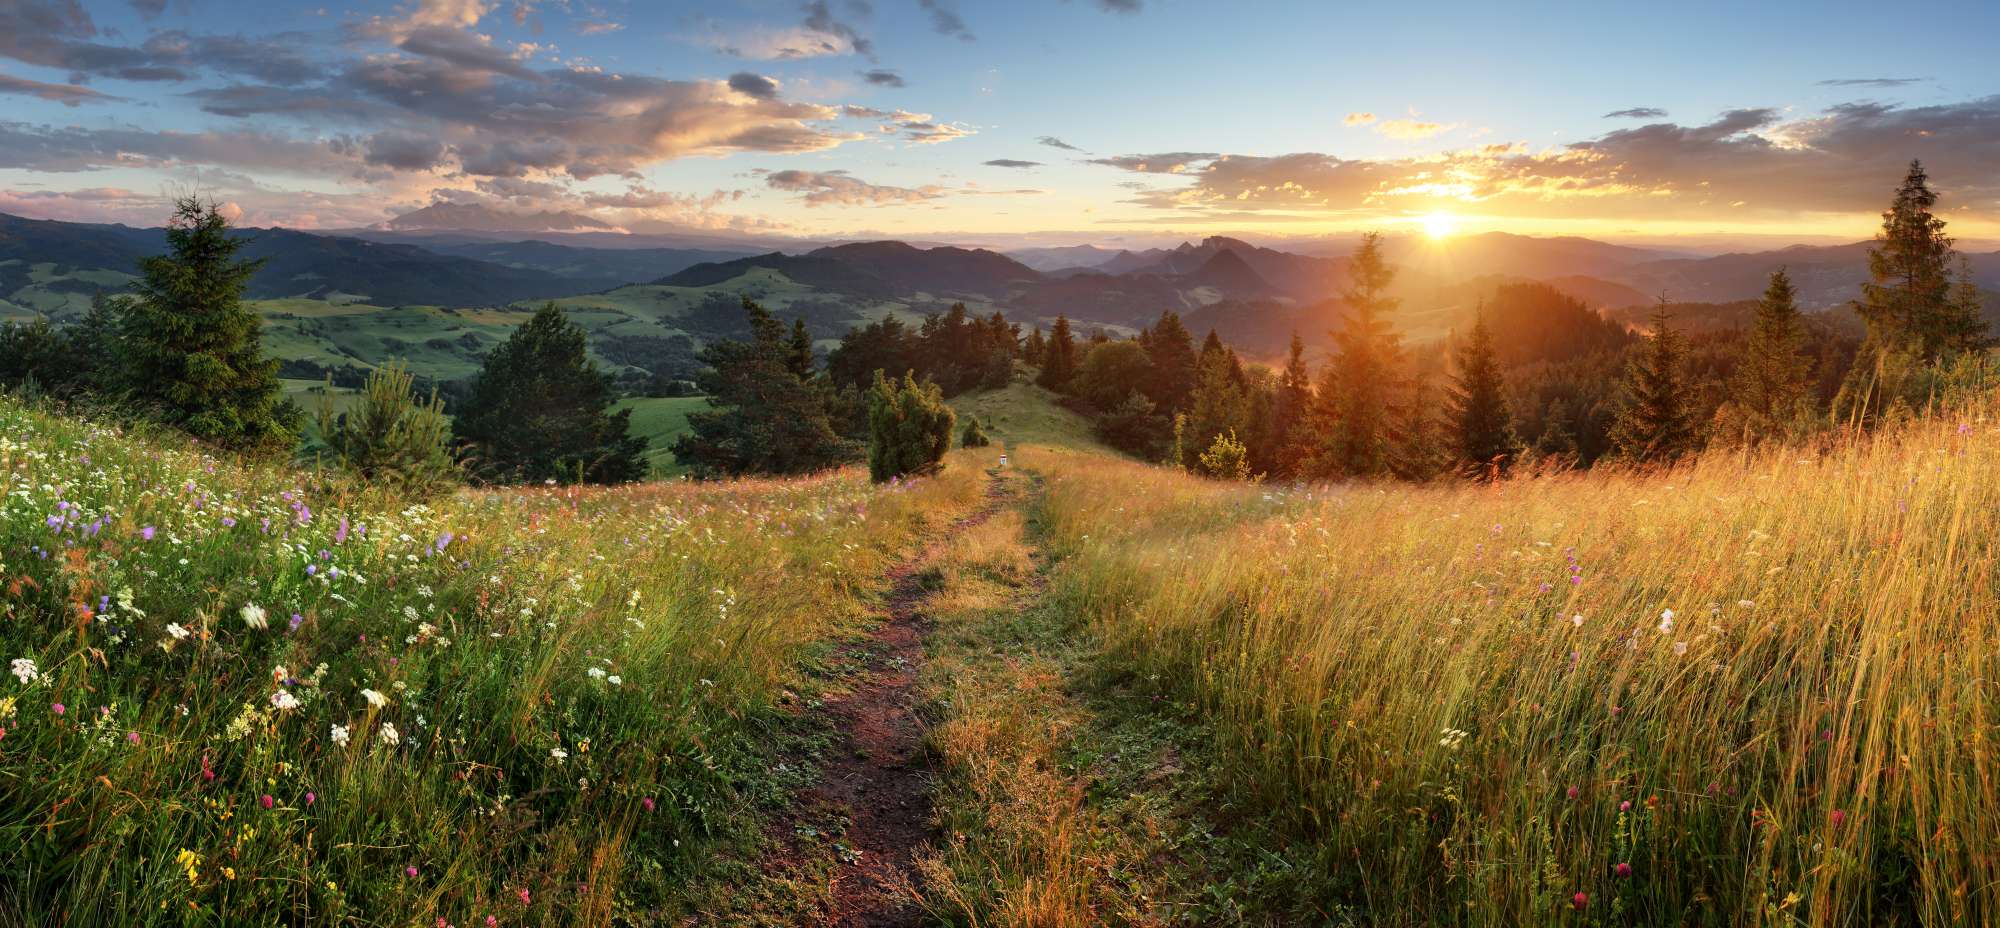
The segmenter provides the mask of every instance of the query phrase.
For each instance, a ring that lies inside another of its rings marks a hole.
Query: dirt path
[[[915,854],[930,838],[932,778],[924,756],[923,729],[915,711],[915,688],[925,652],[924,641],[930,622],[920,609],[926,596],[926,567],[960,532],[986,521],[1005,504],[1000,480],[992,481],[982,507],[889,571],[888,619],[867,640],[848,649],[864,666],[849,692],[824,704],[839,733],[836,747],[822,767],[822,779],[806,798],[807,803],[844,810],[850,823],[842,841],[848,850],[834,878],[829,911],[819,913],[808,924],[857,928],[904,928],[921,924],[921,913],[909,904]]]

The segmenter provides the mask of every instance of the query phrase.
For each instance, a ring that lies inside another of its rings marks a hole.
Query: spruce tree
[[[1045,388],[1056,391],[1062,391],[1074,375],[1076,363],[1076,348],[1069,323],[1065,316],[1058,315],[1046,347],[1044,360],[1036,382]]]
[[[1386,318],[1400,302],[1386,293],[1397,272],[1382,255],[1379,233],[1367,233],[1349,264],[1351,283],[1342,296],[1348,310],[1343,326],[1334,336],[1337,352],[1334,362],[1338,419],[1334,426],[1331,457],[1342,474],[1363,477],[1385,473],[1390,466],[1391,420],[1395,377],[1401,359],[1400,340]]]
[[[1245,391],[1232,375],[1229,352],[1219,349],[1203,353],[1198,383],[1189,399],[1185,422],[1182,467],[1194,469],[1198,458],[1219,435],[1229,434],[1232,438],[1247,426],[1249,409]]]
[[[1505,385],[1482,308],[1465,342],[1459,346],[1455,360],[1456,372],[1450,398],[1450,413],[1456,462],[1462,470],[1476,477],[1497,477],[1503,473],[1520,447],[1505,396]]]
[[[1420,376],[1413,379],[1407,402],[1403,404],[1394,428],[1390,460],[1390,472],[1403,479],[1420,482],[1433,480],[1450,469],[1453,457],[1449,442],[1439,421],[1427,379]]]
[[[1620,455],[1639,462],[1670,462],[1696,449],[1697,437],[1683,368],[1685,350],[1679,335],[1672,327],[1664,296],[1652,319],[1652,335],[1628,369],[1625,401],[1611,430],[1610,439]]]
[[[1749,443],[1782,436],[1793,430],[1808,414],[1812,359],[1804,353],[1805,330],[1795,300],[1795,291],[1785,268],[1772,273],[1745,346],[1744,356],[1730,384],[1730,404],[1736,414],[1733,424],[1740,432],[1740,440]]]
[[[836,394],[800,376],[796,364],[798,356],[783,327],[761,306],[745,297],[742,302],[752,337],[747,341],[724,340],[711,343],[700,354],[707,367],[696,382],[709,397],[712,409],[689,415],[687,431],[672,446],[677,461],[702,478],[748,474],[802,474],[825,469],[855,457],[859,449],[836,433],[829,408]]]
[[[1199,376],[1199,367],[1191,335],[1176,312],[1164,311],[1151,329],[1141,332],[1141,342],[1152,362],[1152,375],[1149,383],[1142,385],[1148,398],[1161,410],[1180,410],[1185,408]]]
[[[1046,341],[1040,327],[1035,326],[1026,342],[1023,351],[1023,359],[1029,364],[1039,368],[1045,359]]]
[[[200,439],[233,449],[267,452],[289,451],[296,443],[301,413],[283,396],[276,360],[266,357],[261,346],[261,318],[242,303],[243,291],[263,262],[235,258],[247,242],[230,234],[229,224],[216,205],[191,196],[179,199],[166,231],[168,254],[142,259],[135,299],[125,301],[121,318],[123,382],[134,404]]]
[[[1951,272],[1953,241],[1945,232],[1946,221],[1933,213],[1938,199],[1920,162],[1914,160],[1889,209],[1883,213],[1882,229],[1869,253],[1870,282],[1862,285],[1862,298],[1855,307],[1868,327],[1868,344],[1864,350],[1875,353],[1907,352],[1926,362],[1982,345],[1985,325],[1953,300]]]
[[[1298,473],[1300,464],[1297,446],[1305,430],[1306,419],[1312,398],[1310,372],[1304,358],[1304,343],[1296,331],[1292,335],[1286,364],[1280,375],[1272,403],[1270,441],[1274,450],[1275,474],[1288,478]]]
[[[630,435],[630,410],[612,410],[616,398],[611,381],[588,357],[585,331],[551,301],[510,334],[508,339],[488,353],[455,425],[456,437],[465,446],[472,472],[484,480],[502,482],[553,480],[612,484],[639,479],[647,473],[644,437]]]
[[[794,320],[788,347],[787,365],[794,376],[803,381],[812,377],[815,365],[812,339],[802,318]]]

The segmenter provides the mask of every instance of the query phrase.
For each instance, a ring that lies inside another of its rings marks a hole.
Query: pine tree
[[[907,475],[933,473],[940,467],[943,456],[949,450],[956,414],[943,401],[940,389],[933,383],[918,384],[907,372],[899,382],[887,380],[879,371],[869,399],[870,440],[869,457],[871,479],[880,482]]]
[[[1141,387],[1160,410],[1178,411],[1185,408],[1199,376],[1199,369],[1191,335],[1176,312],[1164,311],[1152,329],[1141,332],[1141,343],[1152,362],[1151,381]]]
[[[1304,343],[1296,331],[1292,335],[1286,366],[1281,373],[1272,403],[1270,442],[1274,450],[1275,474],[1286,477],[1296,475],[1300,469],[1298,445],[1305,431],[1306,419],[1312,399],[1310,372],[1304,358]]]
[[[813,341],[802,318],[794,320],[788,347],[787,366],[794,376],[803,381],[810,379],[813,375],[815,365]]]
[[[1805,330],[1795,300],[1795,291],[1785,268],[1772,273],[1746,343],[1744,357],[1732,379],[1730,405],[1734,412],[1734,427],[1746,443],[1783,436],[1794,429],[1808,413],[1812,359],[1804,353]]]
[[[261,318],[242,303],[243,292],[263,262],[235,259],[247,241],[230,235],[229,225],[215,204],[188,196],[178,200],[167,230],[168,254],[143,259],[135,298],[124,303],[121,322],[124,383],[132,402],[198,438],[235,449],[275,452],[289,451],[297,441],[300,411],[283,396],[276,360],[266,357],[261,347]]]
[[[645,438],[629,434],[630,410],[612,410],[615,399],[611,379],[588,358],[585,331],[551,301],[488,354],[470,389],[470,397],[455,424],[457,439],[466,446],[474,473],[489,481],[569,480],[596,483],[619,483],[638,479],[646,475]]]
[[[1382,256],[1379,233],[1367,233],[1350,263],[1351,284],[1341,297],[1349,309],[1344,325],[1334,336],[1337,349],[1335,361],[1338,420],[1335,424],[1331,456],[1342,474],[1363,477],[1380,475],[1389,469],[1393,387],[1401,357],[1400,340],[1386,318],[1400,302],[1386,293],[1397,272]]]
[[[1938,199],[1920,162],[1914,160],[1890,208],[1883,213],[1883,226],[1869,255],[1871,281],[1862,285],[1863,296],[1856,307],[1868,327],[1868,348],[1876,353],[1906,351],[1927,362],[1984,346],[1985,326],[1977,313],[1953,299],[1951,271],[1953,240],[1945,233],[1946,221],[1933,213]]]
[[[1040,327],[1036,326],[1032,331],[1023,349],[1023,359],[1029,364],[1039,368],[1045,359],[1046,347],[1046,341]]]
[[[1558,396],[1543,411],[1543,428],[1534,445],[1536,456],[1566,465],[1575,463],[1579,451],[1572,419],[1573,415],[1567,402]]]
[[[1189,399],[1185,425],[1186,433],[1181,466],[1192,469],[1196,466],[1198,457],[1217,437],[1226,433],[1233,437],[1248,424],[1248,404],[1244,390],[1232,375],[1229,352],[1219,349],[1204,352],[1198,383]]]
[[[372,485],[388,487],[403,495],[421,498],[439,493],[457,482],[458,470],[450,451],[452,426],[434,387],[427,402],[418,402],[413,391],[414,378],[400,361],[371,370],[355,408],[345,412],[335,412],[331,374],[326,379],[317,416],[320,437],[339,467]]]
[[[800,376],[796,366],[797,355],[782,326],[762,307],[746,297],[742,303],[751,333],[750,341],[717,340],[704,348],[700,358],[708,366],[696,381],[710,398],[711,410],[690,414],[687,430],[672,447],[676,460],[703,477],[751,474],[802,474],[827,469],[856,456],[858,448],[835,432],[829,407],[839,394]]]
[[[1456,370],[1450,405],[1456,461],[1460,468],[1477,477],[1500,476],[1511,463],[1520,446],[1505,396],[1505,385],[1482,308],[1466,340],[1459,348],[1455,360]]]
[[[1065,316],[1059,316],[1054,324],[1047,346],[1041,370],[1036,382],[1045,388],[1061,392],[1075,374],[1076,348],[1069,323]]]
[[[1421,376],[1414,378],[1407,402],[1402,405],[1393,435],[1390,469],[1395,476],[1406,480],[1425,482],[1436,478],[1449,470],[1453,456],[1446,436],[1438,419],[1427,380]]]
[[[1612,428],[1610,437],[1619,454],[1639,462],[1670,462],[1695,449],[1697,438],[1683,370],[1685,350],[1679,335],[1672,327],[1664,296],[1652,319],[1652,335],[1628,370],[1626,382],[1626,400]]]

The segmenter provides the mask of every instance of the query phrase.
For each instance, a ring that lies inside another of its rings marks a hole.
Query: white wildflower
[[[169,623],[166,627],[166,631],[173,639],[178,640],[185,639],[190,635],[190,631],[177,623]]]
[[[41,674],[34,660],[27,658],[18,658],[11,661],[11,673],[23,684],[30,684],[40,678]]]
[[[381,728],[379,735],[381,742],[392,747],[400,743],[401,737],[394,725],[390,723],[384,723]]]
[[[606,671],[599,667],[592,667],[587,670],[587,675],[593,679],[603,680],[606,676]]]
[[[608,683],[614,686],[622,685],[622,677],[618,675],[610,675],[606,678]]]
[[[379,692],[371,689],[363,689],[359,693],[369,705],[376,708],[380,708],[388,705],[388,698]]]
[[[550,752],[551,757],[559,761],[566,759],[569,755],[563,748],[553,748]]]
[[[299,705],[299,701],[291,692],[284,690],[279,690],[270,697],[270,701],[273,707],[279,710],[287,710],[296,709]]]
[[[253,603],[247,603],[239,610],[239,615],[246,626],[255,630],[265,630],[268,626],[267,612],[261,607]]]
[[[335,745],[344,746],[348,744],[350,739],[350,731],[348,727],[344,725],[335,724],[330,727],[330,735],[331,739]]]
[[[1659,632],[1663,634],[1670,632],[1674,626],[1675,612],[1671,609],[1664,609],[1661,615],[1661,620],[1658,627]]]

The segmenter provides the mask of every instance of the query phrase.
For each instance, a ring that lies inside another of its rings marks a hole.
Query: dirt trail
[[[865,665],[849,692],[824,704],[839,733],[838,745],[822,767],[822,780],[805,799],[810,803],[844,809],[850,821],[843,842],[859,855],[841,864],[831,891],[831,910],[817,914],[808,924],[857,928],[913,928],[921,923],[921,913],[909,904],[916,853],[930,838],[932,779],[924,758],[923,729],[915,711],[915,688],[924,656],[929,620],[922,612],[925,569],[963,531],[986,521],[1005,504],[1002,481],[996,478],[989,484],[984,504],[889,572],[888,620],[849,652]]]

